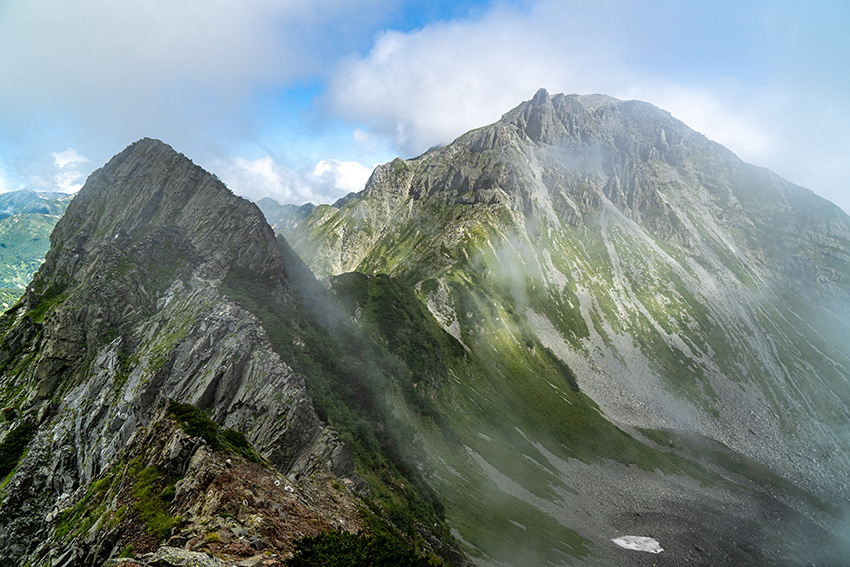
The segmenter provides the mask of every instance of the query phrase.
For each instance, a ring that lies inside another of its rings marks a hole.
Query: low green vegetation
[[[0,478],[4,478],[10,474],[17,466],[24,454],[28,445],[35,435],[37,428],[35,424],[29,421],[25,421],[10,431],[0,445]]]
[[[442,418],[429,400],[429,396],[440,385],[448,381],[450,368],[464,360],[466,355],[462,344],[442,329],[412,289],[397,279],[381,274],[370,276],[352,272],[331,279],[332,289],[349,312],[360,311],[361,326],[366,333],[385,346],[386,354],[401,359],[402,364],[396,364],[394,369],[395,381],[401,389],[407,402],[413,406],[420,415],[426,415],[441,424]]]
[[[172,401],[169,404],[169,412],[178,422],[187,434],[198,437],[202,437],[210,446],[214,450],[222,452],[240,455],[250,461],[265,465],[265,460],[255,451],[242,433],[228,428],[222,428],[203,411],[191,404]]]
[[[41,323],[52,308],[64,302],[68,296],[65,292],[68,286],[66,283],[51,283],[40,296],[38,304],[34,308],[27,312],[27,317],[31,318],[34,323]]]
[[[170,535],[173,528],[180,523],[181,517],[170,515],[169,510],[175,494],[175,487],[176,479],[164,474],[155,467],[143,467],[139,457],[130,462],[128,469],[129,474],[133,477],[132,493],[134,500],[133,506],[143,522],[149,534],[162,541]]]
[[[442,564],[433,559],[427,559],[419,555],[408,545],[399,539],[394,539],[383,536],[372,536],[341,531],[329,531],[316,536],[308,536],[296,541],[294,554],[283,563],[288,567],[435,567]]]
[[[156,467],[143,465],[143,456],[138,456],[125,465],[120,462],[102,474],[100,479],[93,481],[82,498],[72,507],[62,513],[57,520],[54,538],[67,540],[86,535],[93,527],[97,529],[110,528],[120,523],[135,513],[144,525],[147,532],[159,541],[163,541],[170,535],[173,528],[180,523],[181,517],[172,515],[169,511],[175,494],[175,484],[177,479],[165,474]],[[115,508],[113,502],[119,493],[128,492],[132,497],[132,512],[127,505]]]
[[[121,465],[116,465],[105,473],[99,480],[92,482],[85,494],[75,505],[61,514],[58,518],[54,534],[55,539],[71,539],[80,535],[85,535],[96,524],[102,525],[109,520],[116,523],[122,519],[123,513],[119,514],[110,510],[109,505],[112,499],[118,491],[121,479]]]
[[[128,543],[118,556],[118,558],[134,558],[135,556],[134,546]]]

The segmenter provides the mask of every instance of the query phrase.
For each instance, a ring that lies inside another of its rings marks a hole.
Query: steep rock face
[[[153,245],[160,255],[167,257],[171,247],[177,252],[184,252],[181,246],[191,246],[190,250],[199,254],[193,263],[204,264],[198,275],[212,279],[222,277],[233,266],[256,269],[262,274],[274,278],[286,294],[285,268],[280,261],[280,254],[265,222],[250,202],[235,198],[223,184],[168,146],[156,140],[144,139],[130,146],[91,176],[50,239],[60,248],[48,257],[45,273],[52,273],[52,277],[68,277],[81,281],[88,275],[102,270],[101,262],[107,263],[114,251],[140,246],[140,254],[153,252]]]
[[[221,424],[243,431],[256,448],[285,474],[326,469],[342,478],[353,473],[353,464],[335,434],[317,417],[303,381],[275,352],[259,319],[222,294],[220,281],[231,272],[250,273],[266,282],[269,302],[285,304],[293,300],[286,269],[272,231],[254,205],[231,194],[220,182],[160,141],[145,139],[132,145],[91,176],[53,232],[51,252],[21,302],[3,316],[2,381],[3,405],[11,408],[1,431],[6,435],[23,424],[36,425],[30,447],[10,476],[0,509],[4,521],[0,533],[3,564],[16,564],[52,533],[52,525],[44,519],[51,507],[67,505],[77,490],[85,491],[91,481],[111,466],[140,428],[149,424],[159,401],[168,398],[196,404]]]
[[[847,311],[850,304],[850,220],[840,209],[770,172],[750,165],[650,104],[601,96],[554,95],[541,91],[494,124],[467,133],[449,145],[411,160],[397,160],[376,168],[364,192],[333,206],[322,206],[281,231],[316,274],[326,276],[352,271],[395,276],[416,290],[437,321],[469,351],[492,361],[501,389],[473,382],[465,395],[490,399],[515,387],[530,399],[494,411],[494,422],[510,419],[522,431],[531,426],[512,416],[542,409],[531,384],[519,379],[544,348],[568,364],[580,387],[610,420],[629,432],[668,430],[715,440],[826,500],[843,503],[850,493],[841,473],[850,465],[850,446],[844,432],[850,393]],[[545,510],[540,501],[516,488],[530,476],[501,468],[493,472],[486,457],[478,465],[505,491]],[[556,388],[560,377],[538,378],[542,389],[548,383],[567,404],[539,419],[554,430],[571,428],[577,402]],[[818,521],[839,531],[840,521],[822,516]],[[574,489],[575,477],[554,475]],[[527,447],[517,450],[516,458],[534,453]],[[458,403],[445,401],[447,413]]]

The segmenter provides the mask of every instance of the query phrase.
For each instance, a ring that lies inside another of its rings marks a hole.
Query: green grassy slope
[[[457,294],[469,293],[468,305],[479,301],[477,312],[487,311],[502,324],[502,330],[482,339],[468,338],[466,347],[444,330],[422,302],[411,285],[396,277],[350,273],[331,278],[331,288],[364,333],[380,346],[395,387],[384,390],[385,400],[409,431],[408,443],[422,444],[421,467],[446,506],[446,516],[468,552],[486,559],[527,566],[530,557],[541,563],[563,564],[567,557],[590,560],[598,551],[598,535],[584,529],[581,511],[563,507],[564,494],[578,494],[586,484],[565,474],[561,464],[577,461],[601,470],[633,467],[650,479],[683,478],[712,490],[748,490],[757,485],[784,492],[824,510],[832,511],[817,499],[728,448],[698,451],[695,443],[673,442],[669,433],[645,431],[638,438],[613,425],[578,388],[572,371],[526,330],[511,326],[509,314],[482,309],[481,302],[492,299],[492,289],[482,283]],[[623,501],[642,499],[624,486]]]

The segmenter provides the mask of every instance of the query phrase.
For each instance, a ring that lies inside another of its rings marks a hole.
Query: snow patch
[[[612,539],[614,543],[623,548],[638,551],[642,551],[657,554],[663,551],[658,541],[651,537],[635,536],[628,535]]]

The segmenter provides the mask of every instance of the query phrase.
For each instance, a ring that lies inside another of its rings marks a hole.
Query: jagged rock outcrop
[[[160,141],[146,139],[136,142],[90,176],[51,236],[52,249],[21,302],[3,316],[1,324],[5,338],[0,350],[0,377],[4,405],[14,408],[12,421],[0,425],[0,437],[26,424],[34,426],[28,446],[4,488],[0,514],[0,565],[12,565],[39,557],[37,546],[49,541],[56,527],[44,518],[78,499],[104,471],[110,470],[140,430],[151,425],[155,408],[166,398],[195,404],[224,426],[237,429],[283,473],[296,476],[300,473],[352,476],[354,464],[339,439],[317,416],[304,382],[276,353],[259,318],[223,293],[223,279],[232,275],[264,282],[268,302],[287,306],[294,300],[286,266],[271,229],[256,206],[231,194],[218,180]],[[54,565],[78,563],[56,559]],[[117,552],[107,545],[106,556]]]
[[[276,564],[293,549],[293,540],[337,528],[363,530],[358,498],[343,487],[326,471],[297,480],[282,474],[267,465],[216,449],[206,439],[187,434],[165,404],[159,404],[151,413],[151,419],[147,426],[137,428],[119,458],[99,474],[84,498],[64,507],[60,502],[49,514],[53,537],[33,542],[32,556],[55,565],[148,565],[153,566],[261,564],[265,561]],[[155,534],[158,530],[168,538],[164,545]]]

